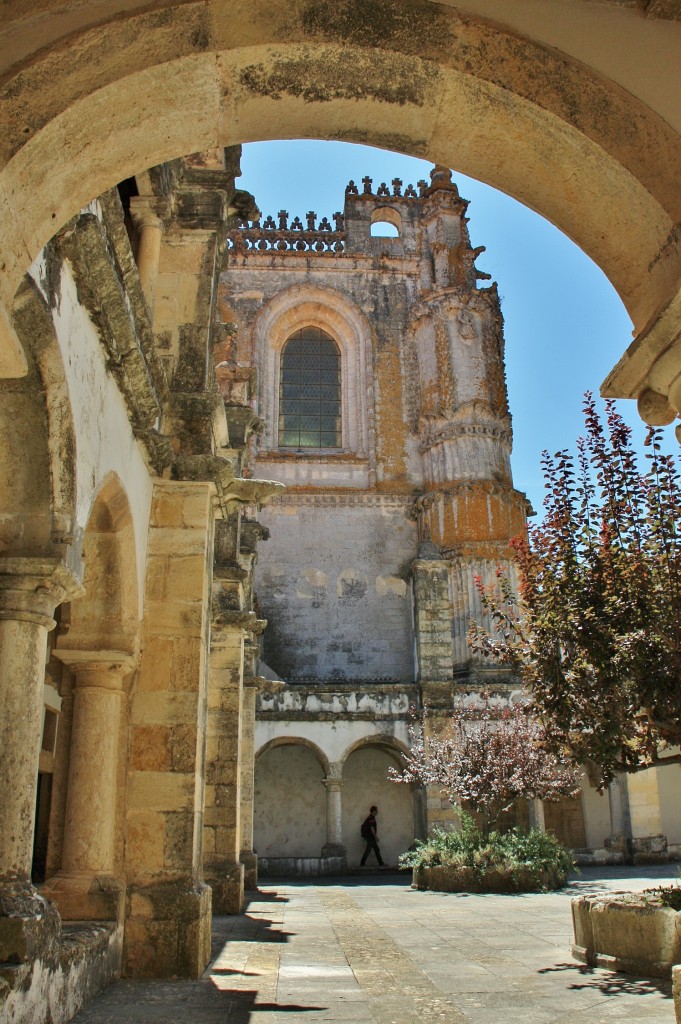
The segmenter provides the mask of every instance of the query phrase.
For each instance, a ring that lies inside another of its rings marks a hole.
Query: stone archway
[[[347,851],[349,866],[358,865],[364,849],[364,843],[360,836],[360,825],[369,812],[369,806],[375,804],[379,807],[378,822],[379,843],[385,863],[394,866],[400,854],[406,851],[413,842],[417,832],[416,821],[415,794],[412,786],[394,784],[388,777],[388,767],[401,768],[402,746],[379,735],[365,738],[352,746],[343,759],[343,841]],[[368,863],[373,866],[373,857]]]
[[[73,602],[62,620],[62,631],[52,655],[66,667],[61,686],[63,720],[55,764],[55,779],[47,861],[55,874],[46,882],[45,893],[56,902],[63,920],[122,920],[125,889],[124,866],[125,771],[127,766],[128,684],[136,665],[139,645],[138,587],[133,520],[128,499],[118,478],[112,473],[107,477],[94,499],[83,541],[85,595]]]
[[[258,753],[255,768],[254,803],[254,845],[260,861],[283,860],[318,859],[326,840],[326,799],[323,780],[328,771],[328,762],[320,750],[311,742],[301,738],[287,737],[272,741]]]
[[[675,340],[681,256],[677,224],[681,218],[681,196],[676,178],[681,148],[670,91],[644,68],[641,54],[669,51],[662,27],[643,21],[639,12],[614,9],[579,26],[588,5],[576,3],[573,15],[560,19],[557,3],[535,23],[471,0],[466,11],[421,0],[382,0],[378,8],[353,0],[335,3],[304,0],[292,7],[261,0],[240,17],[224,0],[115,11],[108,20],[96,12],[42,9],[38,26],[24,13],[5,26],[5,37],[23,61],[6,73],[3,106],[5,124],[0,177],[0,235],[3,239],[5,310],[9,309],[22,274],[43,244],[86,202],[126,176],[180,154],[243,141],[289,137],[343,138],[428,157],[499,187],[547,217],[578,243],[603,269],[619,292],[642,339],[609,387],[613,393],[636,394],[651,385],[677,402],[674,383],[681,360],[654,367],[655,359]],[[21,373],[22,355],[5,313],[2,345],[4,374]],[[622,41],[622,60],[607,63],[589,39],[605,39],[615,30]]]

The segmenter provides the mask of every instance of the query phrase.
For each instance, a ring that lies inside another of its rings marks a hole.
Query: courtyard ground
[[[447,1024],[605,1024],[620,1020],[632,1024],[674,1024],[671,984],[583,967],[571,958],[570,898],[578,894],[645,888],[675,880],[676,866],[587,869],[557,893],[507,896],[438,894],[412,891],[409,876],[393,874],[303,882],[264,883],[251,897],[245,915],[214,920],[213,959],[201,981],[118,981],[74,1020],[79,1024],[300,1024],[321,1021],[361,1024],[415,1024],[420,1021]]]

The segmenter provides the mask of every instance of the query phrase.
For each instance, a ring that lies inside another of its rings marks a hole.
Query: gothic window
[[[279,408],[279,446],[289,448],[341,448],[341,378],[340,353],[334,340],[318,327],[307,327],[295,332],[285,344],[281,357]]]

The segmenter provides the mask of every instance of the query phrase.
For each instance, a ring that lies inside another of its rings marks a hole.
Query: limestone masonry
[[[527,501],[512,485],[502,317],[496,287],[476,270],[463,200],[448,170],[436,165],[428,181],[348,184],[342,212],[262,218],[251,195],[235,188],[240,152],[237,146],[167,162],[127,179],[80,210],[39,253],[16,296],[14,324],[30,363],[26,376],[1,382],[4,511],[0,521],[0,686],[5,708],[0,763],[7,784],[0,807],[0,1022],[66,1021],[114,976],[198,977],[209,959],[211,914],[239,914],[260,872],[299,875],[342,872],[362,855],[359,824],[371,803],[379,805],[382,852],[389,864],[437,822],[453,823],[452,810],[438,793],[394,786],[386,775],[409,747],[409,716],[428,706],[427,729],[440,730],[455,696],[474,704],[483,686],[502,703],[518,698],[513,678],[471,656],[464,639],[470,618],[485,620],[473,579],[511,570],[509,540],[524,531]],[[681,817],[675,805],[672,768],[620,779],[601,797],[585,775],[580,799],[518,806],[512,817],[550,827],[586,861],[663,858],[681,849]]]

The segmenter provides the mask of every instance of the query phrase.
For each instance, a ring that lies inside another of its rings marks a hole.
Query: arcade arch
[[[7,69],[4,94],[6,133],[0,182],[0,235],[4,240],[3,373],[21,374],[24,361],[7,313],[24,270],[55,231],[89,200],[128,175],[181,154],[244,141],[285,136],[340,137],[426,156],[492,184],[540,212],[570,236],[602,267],[620,294],[645,345],[639,344],[606,385],[612,394],[637,395],[650,385],[677,403],[674,382],[681,362],[674,352],[656,367],[657,355],[676,341],[681,263],[678,234],[681,203],[675,172],[681,151],[674,79],[652,75],[679,43],[678,26],[645,21],[640,11],[614,7],[592,12],[587,4],[529,4],[526,12],[509,12],[487,0],[469,0],[465,10],[423,1],[385,0],[380,15],[353,0],[331,5],[304,2],[291,12],[268,0],[249,6],[247,20],[241,20],[224,1],[163,5],[163,12],[131,6],[93,24],[94,13],[41,10],[40,29],[24,11],[5,23],[7,54],[22,54],[21,63]],[[621,45],[616,56],[597,44],[616,29]]]

